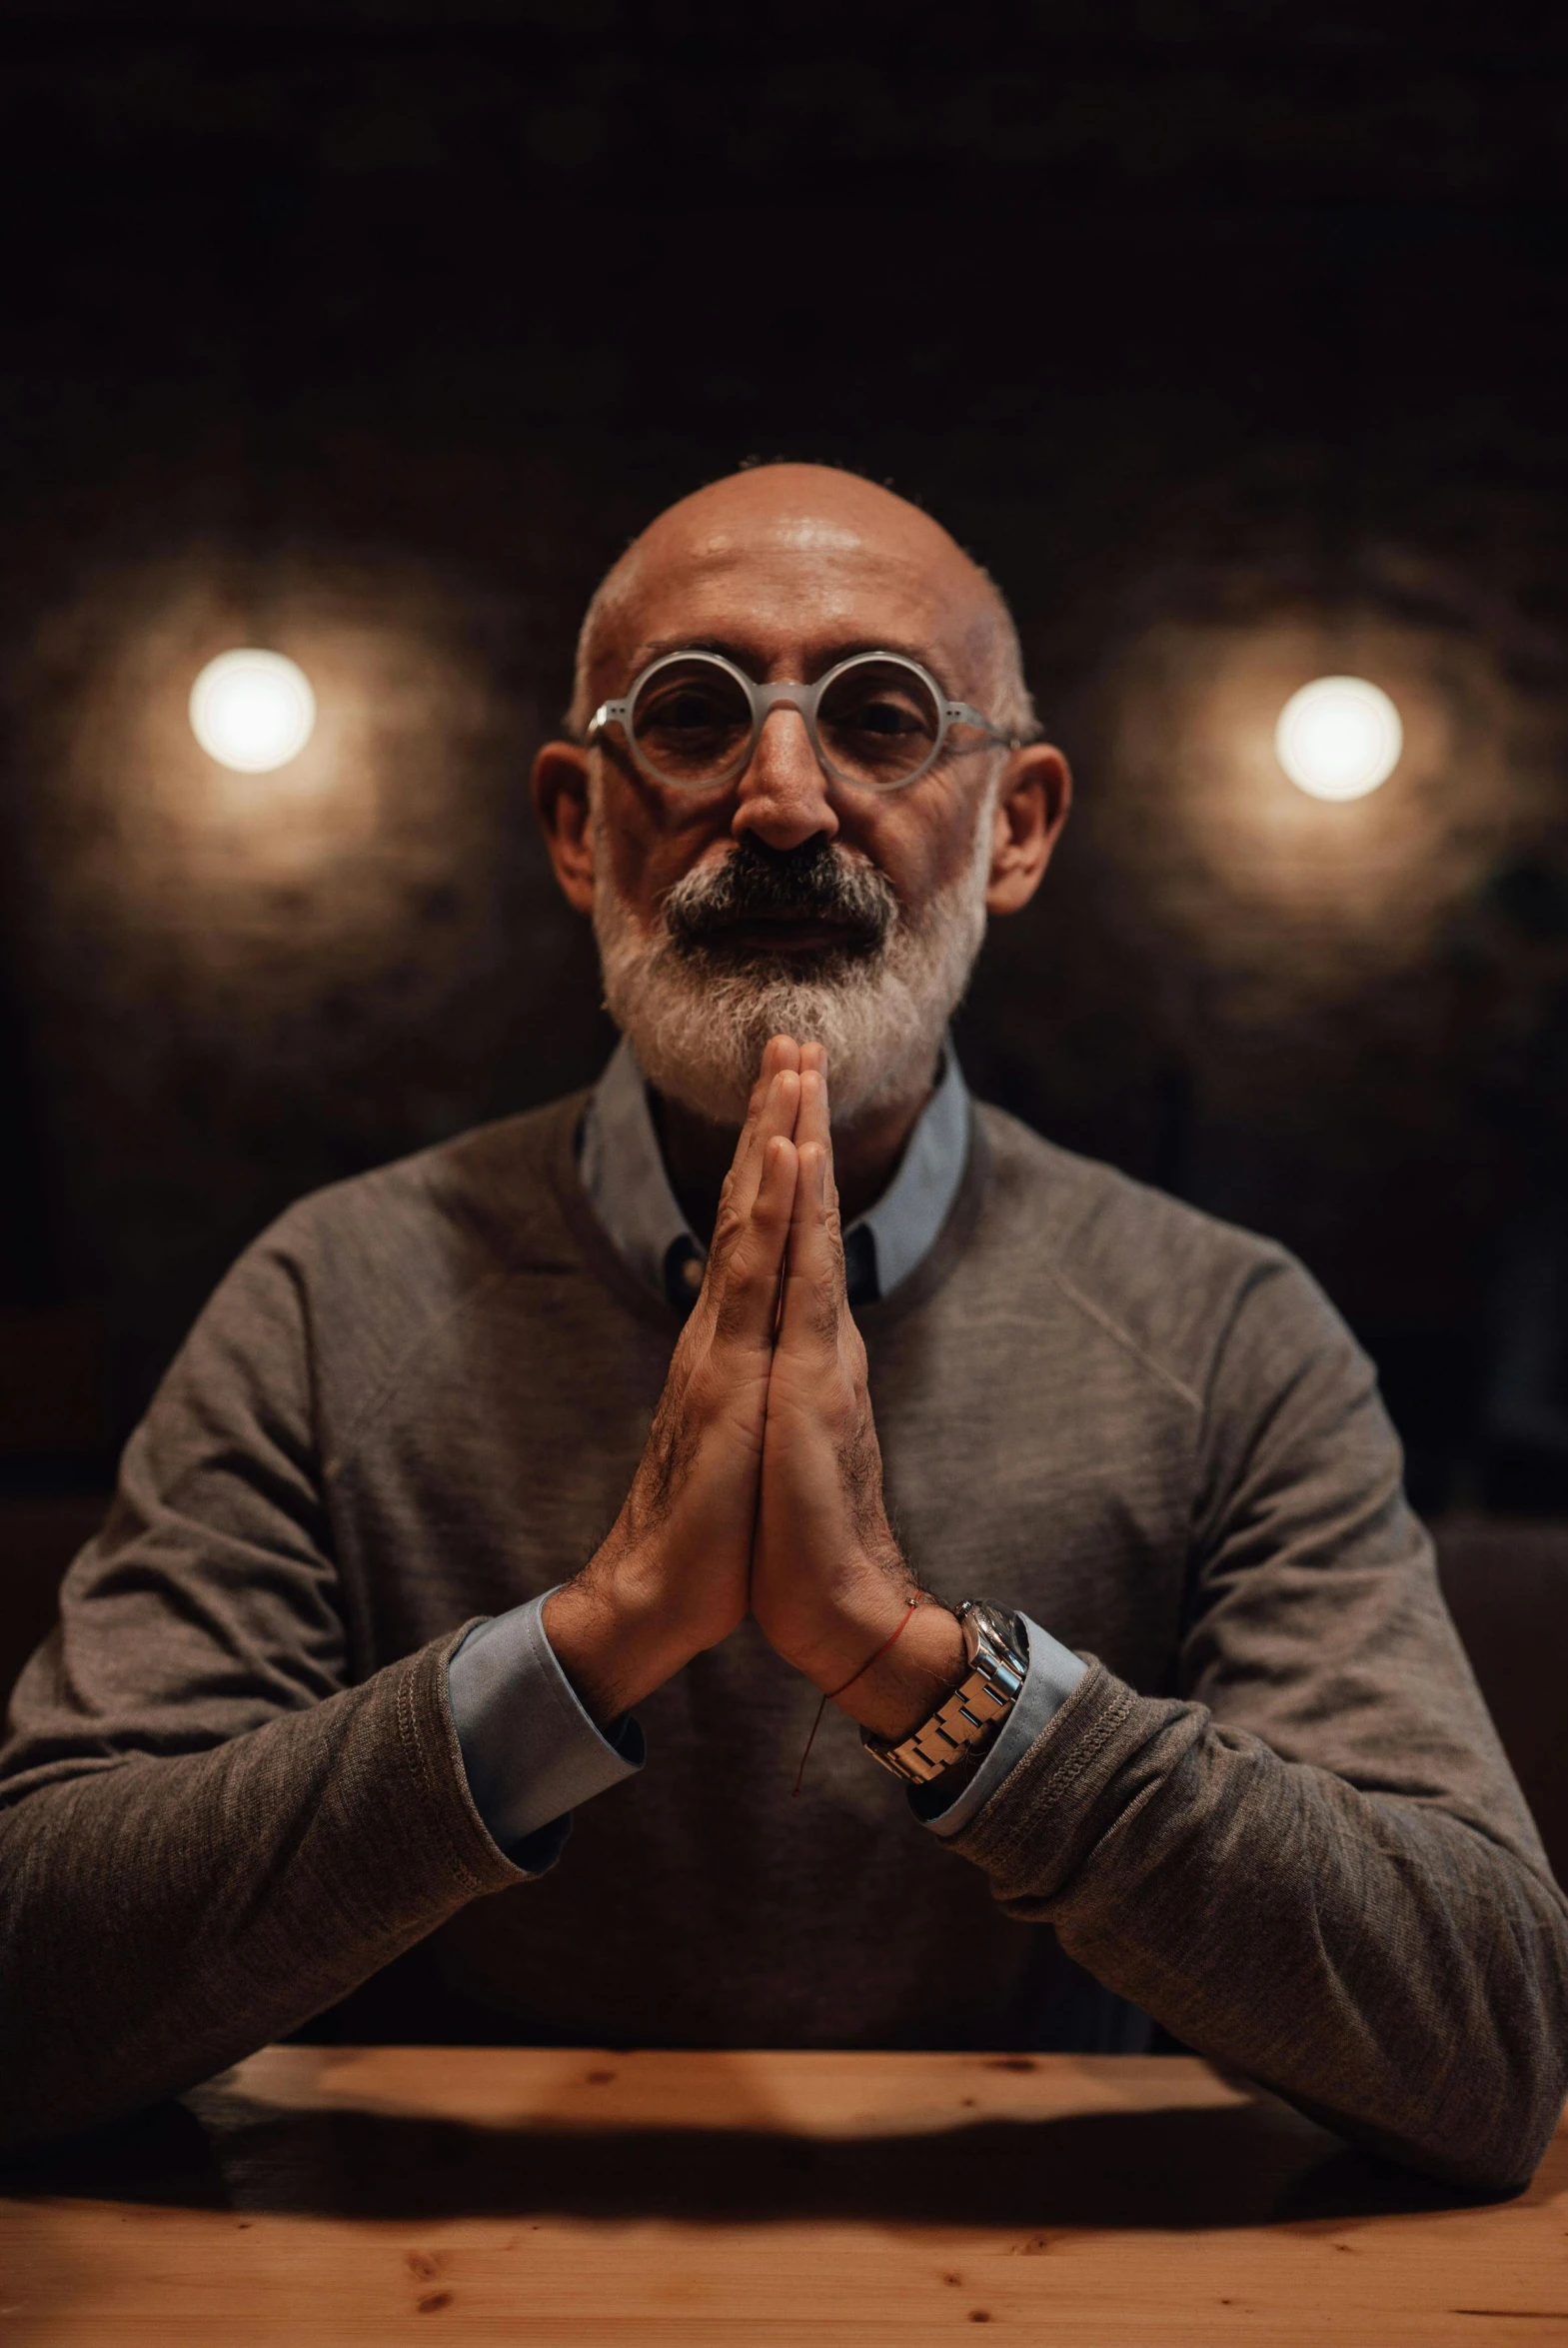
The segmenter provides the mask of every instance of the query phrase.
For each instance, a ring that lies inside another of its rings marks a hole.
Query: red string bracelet
[[[791,1793],[791,1799],[800,1793],[806,1763],[827,1704],[837,1699],[896,1643],[922,1601],[918,1598],[910,1602],[906,1611],[892,1632],[853,1674],[837,1688],[823,1693],[802,1753]]]

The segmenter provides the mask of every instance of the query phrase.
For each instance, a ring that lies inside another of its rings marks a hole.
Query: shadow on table
[[[812,2220],[1048,2229],[1209,2229],[1357,2218],[1458,2206],[1476,2198],[1353,2150],[1276,2103],[1087,2114],[1036,2122],[992,2120],[929,2134],[843,2139],[696,2128],[508,2128],[350,2110],[281,2113],[226,2089],[206,2089],[193,2099],[197,2110],[168,2105],[110,2138],[54,2155],[0,2182],[0,2190],[182,2206],[374,2219],[426,2219],[467,2215],[569,2215],[624,2220],[658,2216],[712,2223]]]

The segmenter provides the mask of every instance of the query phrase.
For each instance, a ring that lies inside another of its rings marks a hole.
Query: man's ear
[[[592,914],[594,899],[594,851],[590,811],[587,754],[581,746],[560,739],[545,744],[536,757],[532,774],[532,798],[559,883],[569,903],[580,913]]]
[[[1071,774],[1063,754],[1051,745],[1028,745],[1010,757],[994,812],[992,854],[985,903],[988,913],[1002,915],[1019,911],[1033,898],[1066,821],[1072,796]]]

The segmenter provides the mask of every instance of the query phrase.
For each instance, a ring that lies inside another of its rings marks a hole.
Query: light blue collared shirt
[[[640,1770],[646,1757],[642,1732],[630,1716],[600,1731],[581,1704],[549,1644],[540,1596],[476,1626],[450,1659],[449,1680],[453,1717],[477,1809],[497,1844],[529,1873],[541,1873],[560,1857],[573,1808]],[[630,1046],[623,1040],[589,1102],[580,1139],[580,1172],[593,1209],[624,1257],[649,1287],[683,1308],[701,1287],[706,1251],[682,1213],[665,1169],[644,1080]],[[950,1044],[935,1086],[885,1193],[843,1234],[852,1305],[885,1297],[919,1264],[937,1237],[961,1185],[970,1144],[971,1104]],[[957,1833],[993,1793],[1081,1677],[1083,1663],[1048,1633],[1020,1615],[1030,1653],[1025,1685],[989,1752],[957,1784],[938,1779],[910,1795],[915,1814],[939,1837]]]
[[[580,1171],[592,1205],[620,1252],[651,1288],[687,1304],[701,1285],[707,1250],[690,1227],[669,1182],[649,1104],[646,1085],[630,1045],[623,1039],[590,1100],[580,1139]],[[969,1152],[971,1105],[951,1046],[944,1053],[937,1084],[914,1129],[892,1180],[879,1199],[844,1232],[853,1303],[883,1298],[912,1271],[931,1246],[957,1196]]]

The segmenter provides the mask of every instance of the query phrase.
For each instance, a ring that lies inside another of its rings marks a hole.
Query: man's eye
[[[640,723],[663,732],[695,733],[715,730],[735,723],[735,714],[725,708],[717,698],[696,689],[686,688],[660,698],[640,712]]]
[[[896,737],[923,730],[921,719],[915,711],[893,700],[884,698],[863,702],[837,717],[838,724],[861,734]]]

